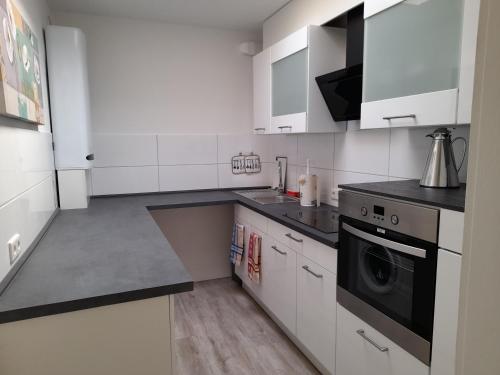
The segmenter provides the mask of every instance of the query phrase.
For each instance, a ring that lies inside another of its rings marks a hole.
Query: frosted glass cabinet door
[[[463,0],[405,0],[365,19],[365,34],[363,102],[369,102],[458,88],[461,34],[463,13]],[[366,0],[367,3],[380,0]]]
[[[307,65],[308,49],[306,48],[299,51],[273,63],[272,66],[272,116],[279,116],[297,113],[307,112]]]

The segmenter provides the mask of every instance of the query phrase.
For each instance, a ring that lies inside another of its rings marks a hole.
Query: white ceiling
[[[138,18],[177,23],[246,30],[256,30],[260,28],[264,20],[288,2],[290,0],[47,0],[52,11],[62,11],[83,13],[99,15]]]

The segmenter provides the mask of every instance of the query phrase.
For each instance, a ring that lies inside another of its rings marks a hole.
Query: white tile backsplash
[[[275,169],[272,163],[262,163],[262,169],[261,173],[257,174],[242,174],[236,175],[232,174],[231,168],[231,164],[218,164],[219,188],[247,187],[258,186],[270,186],[272,182],[272,173]]]
[[[388,175],[389,163],[390,129],[377,129],[375,130],[349,131],[345,133],[335,133],[334,163],[334,169],[338,170],[385,175]]]
[[[286,156],[288,161],[287,184],[288,189],[298,190],[297,181],[299,175],[305,172],[306,159],[310,158],[312,172],[320,176],[321,197],[323,201],[337,204],[332,198],[332,190],[340,184],[383,181],[411,178],[420,178],[431,141],[424,136],[437,128],[356,130],[351,127],[347,133],[283,135],[219,134],[187,135],[177,134],[143,135],[100,135],[101,149],[105,150],[99,165],[105,164],[111,168],[95,168],[92,174],[94,195],[160,191],[171,191],[201,189],[261,186],[271,186],[276,173],[275,156]],[[233,175],[230,166],[231,157],[241,152],[246,153],[253,152],[260,155],[263,169],[259,175]],[[469,126],[462,126],[452,131],[453,135],[468,138]],[[118,168],[114,165],[125,164],[136,166],[151,162],[151,167]],[[457,163],[461,154],[461,145],[456,143]],[[461,179],[465,180],[466,162],[460,174]],[[134,137],[138,137],[139,148],[134,147]],[[104,146],[109,141],[112,147]],[[135,151],[126,152],[127,147]]]
[[[273,161],[273,157],[271,156],[268,136],[264,135],[236,134],[218,134],[218,163],[222,164],[227,163],[231,163],[231,158],[241,152],[245,154],[252,152],[260,156],[262,162],[269,162]]]
[[[277,156],[286,156],[288,159],[288,165],[297,165],[298,157],[298,135],[271,135],[266,137],[270,138],[269,139],[269,144],[271,157],[274,161]]]
[[[298,148],[297,165],[306,166],[307,159],[309,159],[311,167],[327,169],[333,169],[334,159],[334,133],[330,134],[303,134],[298,136]]]
[[[425,135],[432,133],[436,128],[396,128],[391,130],[390,159],[389,175],[394,177],[420,179],[424,170],[428,154],[430,150],[432,139]],[[469,136],[469,126],[461,126],[451,130],[453,137],[464,137],[468,142]],[[454,146],[455,158],[458,166],[463,154],[463,142],[456,142]],[[460,171],[460,177],[461,181],[466,181],[467,158],[463,166]]]
[[[54,167],[52,149],[52,138],[51,134],[28,130],[11,128],[0,126],[0,182],[0,205],[14,198],[25,191],[44,180],[53,174]]]
[[[370,182],[377,182],[388,181],[389,177],[386,175],[377,175],[361,173],[334,170],[333,175],[333,179],[334,183],[333,188],[336,189],[338,188],[338,185],[345,184],[361,183]]]
[[[16,233],[20,234],[21,245],[23,253],[29,247],[45,225],[57,207],[54,191],[54,174],[51,175],[6,204],[0,207],[0,243],[5,244]],[[9,256],[7,251],[0,251],[0,280],[2,280],[11,268]]]
[[[95,167],[120,167],[143,166],[148,166],[157,165],[158,161],[157,150],[157,142],[156,135],[146,134],[120,134],[96,133],[93,137],[93,143],[95,159],[94,164]]]
[[[201,135],[197,134],[191,135],[184,135],[177,134],[173,135],[158,135],[158,157],[159,165],[172,165],[195,164],[217,164],[218,160],[217,149],[217,135]]]
[[[160,191],[177,191],[186,190],[209,189],[214,189],[218,187],[218,169],[217,164],[212,164],[210,165],[190,165],[160,166],[159,169],[159,181]]]
[[[158,166],[145,166],[141,167],[118,167],[92,168],[92,187],[93,195],[131,194],[133,193],[154,192],[159,191],[158,176]]]

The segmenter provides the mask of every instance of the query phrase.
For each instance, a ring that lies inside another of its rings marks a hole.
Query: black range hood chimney
[[[357,65],[363,64],[364,27],[364,6],[361,5],[348,11],[347,16],[346,50],[346,67],[351,67]]]
[[[361,4],[326,24],[325,26],[344,28],[346,29],[346,68],[316,77],[316,81],[334,121],[340,121],[359,120],[361,113],[362,91],[363,59],[364,37],[364,6]]]

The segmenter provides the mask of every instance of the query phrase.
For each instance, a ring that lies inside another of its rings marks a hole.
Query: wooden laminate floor
[[[194,291],[175,296],[175,325],[177,374],[181,375],[256,374],[260,375],[273,374],[305,374],[320,374],[278,327],[243,289],[230,279],[220,279],[195,283]]]

